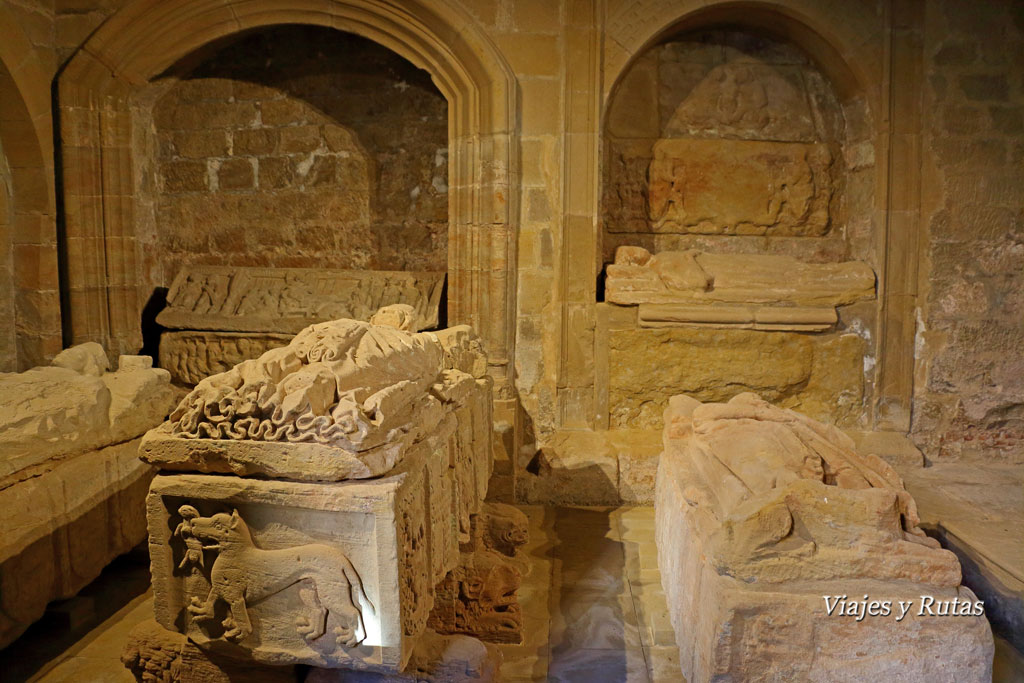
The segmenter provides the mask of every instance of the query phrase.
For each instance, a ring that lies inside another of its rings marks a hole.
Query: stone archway
[[[466,15],[443,2],[429,10],[418,3],[393,3],[386,0],[242,0],[227,3],[204,0],[134,0],[113,16],[79,49],[59,78],[59,94],[67,252],[72,255],[68,271],[68,326],[73,342],[93,340],[103,343],[111,353],[134,352],[140,345],[138,283],[133,218],[134,181],[131,160],[132,122],[129,107],[131,95],[178,60],[210,42],[249,29],[280,24],[313,24],[355,33],[387,47],[429,73],[449,103],[449,322],[473,325],[485,341],[498,398],[511,398],[515,305],[515,235],[518,222],[517,194],[509,191],[517,175],[515,79],[507,64]]]
[[[12,264],[13,314],[16,332],[16,366],[22,370],[45,362],[62,349],[54,206],[52,136],[49,81],[31,45],[7,9],[0,7],[0,144],[10,172],[10,206],[6,216],[0,216],[0,226],[8,222]]]

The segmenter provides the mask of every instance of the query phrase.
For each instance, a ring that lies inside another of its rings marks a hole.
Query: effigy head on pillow
[[[334,450],[342,460],[354,458],[364,465],[345,468],[344,478],[375,476],[392,468],[401,458],[401,452],[438,424],[448,411],[445,404],[475,388],[486,366],[480,341],[466,326],[418,334],[407,329],[408,313],[400,305],[380,310],[371,322],[344,319],[314,324],[301,331],[287,344],[200,381],[143,446],[143,458],[160,465],[168,464],[160,453],[168,448],[188,451],[189,469],[206,465],[198,471],[222,471],[223,467],[210,469],[212,461],[223,460],[224,449],[201,445],[205,442],[243,442],[257,449],[248,457],[235,454],[236,464],[224,472],[274,474],[266,469],[268,455],[286,444],[307,444],[318,447],[307,456],[319,462]],[[463,386],[465,390],[452,392],[456,386]]]

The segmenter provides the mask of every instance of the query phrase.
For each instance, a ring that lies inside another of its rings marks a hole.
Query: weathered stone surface
[[[488,646],[476,639],[463,635],[441,635],[428,629],[419,639],[404,670],[400,672],[388,672],[376,671],[371,667],[358,671],[348,671],[313,668],[305,679],[305,683],[467,683],[473,681],[487,683],[500,680],[499,671],[503,658],[501,652],[492,646]]]
[[[291,268],[251,268],[220,266],[193,266],[179,271],[168,293],[168,306],[156,317],[159,324],[175,329],[275,333],[296,333],[310,324],[341,318],[365,320],[383,306],[404,303],[412,306],[417,313],[413,328],[420,330],[438,326],[439,305],[445,277],[444,273],[389,271],[340,271]]]
[[[160,337],[159,360],[160,366],[170,372],[172,382],[189,385],[195,385],[208,376],[224,372],[244,361],[257,358],[270,349],[287,345],[293,336],[287,334],[199,331],[175,331],[165,331]]]
[[[299,679],[293,667],[270,667],[249,665],[221,657],[212,656],[200,649],[185,636],[177,632],[167,630],[155,621],[151,620],[140,624],[132,630],[121,654],[121,661],[139,683],[293,683]]]
[[[928,467],[905,464],[899,468],[908,489],[917,501],[922,525],[948,549],[957,555],[963,569],[963,583],[985,602],[985,614],[995,634],[1009,641],[1018,652],[1024,651],[1024,539],[1019,532],[1024,520],[1024,474],[1019,465],[995,462],[966,461],[934,464]]]
[[[452,488],[463,484],[450,473],[448,446],[454,419],[440,429],[388,476],[369,482],[307,483],[189,474],[156,477],[147,502],[156,618],[166,628],[181,631],[206,651],[267,664],[302,663],[331,668],[376,665],[396,672],[406,664],[417,639],[425,628],[436,585],[458,563],[456,500],[469,500],[474,513],[487,485],[455,494]]]
[[[469,542],[461,546],[459,564],[438,586],[428,626],[440,634],[468,634],[486,642],[507,643],[521,643],[523,636],[522,612],[517,595],[527,563],[517,556],[518,549],[528,541],[528,522],[524,514],[512,506],[488,502],[473,518]]]
[[[448,236],[447,137],[448,103],[425,72],[382,45],[351,33],[340,34],[329,27],[292,24],[266,27],[208,53],[200,63],[166,73],[153,90],[159,95],[152,107],[153,139],[133,145],[134,167],[153,177],[137,195],[153,217],[138,224],[137,233],[146,246],[140,253],[145,290],[167,285],[182,267],[210,263],[254,266],[418,271],[446,269]]]
[[[846,426],[855,425],[863,410],[863,367],[864,341],[856,335],[811,336],[787,332],[763,332],[750,330],[694,329],[616,329],[609,333],[609,416],[612,429],[658,428],[670,395],[685,393],[705,401],[723,401],[745,391],[752,391],[774,403],[799,409],[815,417]]]
[[[808,332],[824,331],[833,327],[838,319],[836,310],[827,308],[735,305],[731,304],[693,305],[676,303],[662,304],[641,303],[638,307],[637,318],[640,326],[653,328],[687,326],[780,331],[784,330]]]
[[[606,298],[609,302],[626,305],[646,303],[657,304],[691,304],[739,303],[815,307],[843,305],[874,297],[875,275],[867,264],[860,262],[819,264],[803,263],[791,257],[762,254],[714,254],[694,250],[661,252],[655,255],[640,247],[619,247],[615,263],[607,266]],[[712,317],[717,309],[708,308],[708,315]],[[785,321],[778,318],[766,322]]]
[[[836,429],[766,403],[748,393],[725,404],[704,404],[684,396],[674,397],[666,413],[665,448],[659,465],[656,505],[656,528],[660,569],[679,648],[681,669],[688,680],[744,680],[754,677],[826,680],[861,680],[874,676],[981,681],[990,678],[993,647],[990,630],[971,591],[961,585],[958,559],[920,531],[915,502],[894,470],[877,457],[857,455],[852,441]],[[889,602],[890,612],[861,617],[828,611],[822,595]],[[953,617],[918,614],[925,595],[942,604],[955,602]],[[913,609],[899,622],[899,600],[914,600]]]
[[[142,542],[147,537],[143,502],[154,470],[137,459],[138,438],[127,442],[59,459],[51,459],[23,470],[0,486],[0,576],[0,647],[5,647],[42,615],[49,601],[71,597],[97,577],[111,560]]]
[[[663,139],[655,143],[648,173],[648,215],[654,232],[756,235],[823,235],[829,228],[829,203],[833,192],[829,171],[832,160],[828,146],[820,144],[742,141],[722,139]]]
[[[806,93],[800,66],[769,64],[738,60],[716,66],[706,71],[678,105],[664,124],[664,137],[681,137],[685,136],[729,138],[737,137],[748,140],[813,142],[818,136]],[[666,88],[662,98],[670,101],[671,88]],[[670,76],[674,69],[662,68],[663,75]]]
[[[64,366],[37,367],[23,373],[0,373],[0,445],[5,453],[0,465],[0,486],[23,470],[51,459],[64,457],[134,438],[161,421],[171,409],[173,398],[167,371],[147,367],[127,357],[117,372],[106,372],[106,357],[98,343],[66,349],[59,357]]]
[[[563,430],[558,432],[535,454],[526,468],[526,472],[517,483],[518,492],[527,503],[541,503],[565,506],[582,505],[611,505],[619,503],[618,482],[618,455],[602,432],[583,430]]]
[[[476,377],[458,368],[480,371],[485,366],[478,341],[467,329],[417,334],[349,319],[311,325],[288,344],[200,382],[172,413],[167,423],[146,435],[139,457],[164,469],[239,474],[326,481],[377,476],[391,469],[422,440],[433,433],[452,411],[470,403],[489,402],[490,380],[484,376]],[[461,421],[458,448],[468,452],[490,446],[489,413]]]

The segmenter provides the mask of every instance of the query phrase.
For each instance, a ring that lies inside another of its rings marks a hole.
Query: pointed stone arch
[[[140,312],[133,218],[134,182],[130,149],[133,128],[129,107],[131,96],[176,62],[214,42],[246,30],[281,24],[312,24],[358,34],[387,47],[429,73],[449,103],[449,323],[473,325],[485,341],[498,397],[511,397],[515,302],[515,238],[518,222],[518,193],[510,191],[518,174],[516,77],[494,46],[463,11],[445,2],[420,3],[389,0],[132,0],[103,24],[75,54],[58,79],[68,268],[69,301],[67,325],[73,341],[99,340],[113,353],[134,352],[140,347]]]
[[[60,310],[54,206],[53,151],[49,80],[31,44],[8,9],[0,6],[0,144],[9,166],[12,183],[7,231],[11,238],[13,265],[13,294],[18,368],[23,370],[46,361],[61,350]],[[7,223],[8,216],[2,216],[0,225]]]

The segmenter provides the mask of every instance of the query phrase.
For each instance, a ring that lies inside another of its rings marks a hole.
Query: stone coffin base
[[[658,560],[670,616],[680,653],[680,667],[687,680],[745,681],[778,680],[861,681],[872,680],[976,682],[991,680],[993,643],[988,623],[983,616],[917,616],[924,595],[933,597],[936,602],[977,600],[968,588],[940,588],[908,581],[884,581],[864,579],[841,579],[770,584],[744,583],[718,572],[707,559],[708,539],[702,534],[699,515],[707,513],[687,501],[684,493],[694,480],[678,458],[663,455],[659,467],[655,505]],[[824,596],[848,596],[849,600],[892,600],[892,616],[868,616],[859,622],[853,617],[827,614]],[[898,622],[898,600],[914,602],[904,619]]]
[[[250,332],[182,331],[165,331],[160,337],[159,354],[160,367],[170,371],[172,383],[193,386],[206,377],[229,370],[243,361],[257,358],[268,350],[287,345],[295,335],[274,333]]]
[[[43,614],[49,601],[71,597],[96,578],[115,557],[128,551],[146,539],[145,497],[155,470],[137,459],[139,438],[124,443],[84,453],[61,460],[42,463],[18,474],[18,481],[0,489],[0,603],[0,648],[5,647]]]
[[[142,623],[132,630],[121,656],[125,666],[139,682],[184,683],[297,683],[301,678],[294,666],[262,666],[214,656],[198,647],[182,634],[165,629],[154,620]],[[496,680],[501,661],[501,653],[468,636],[443,636],[427,630],[420,638],[403,673],[320,669],[311,669],[303,680],[307,683],[411,683],[419,681],[434,683],[490,682]]]

